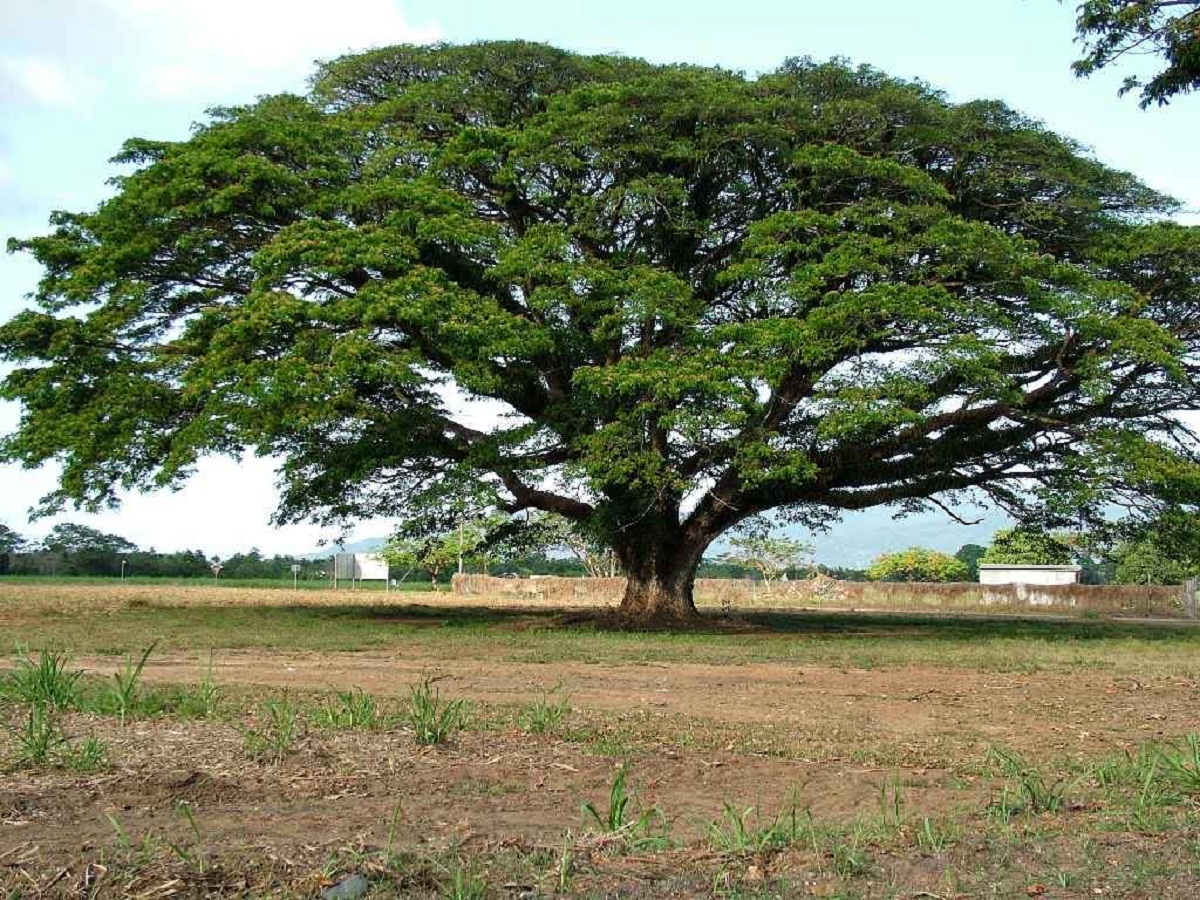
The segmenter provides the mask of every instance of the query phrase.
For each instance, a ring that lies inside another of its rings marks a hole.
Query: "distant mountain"
[[[797,527],[785,529],[788,533],[812,543],[815,548],[814,559],[822,564],[852,568],[864,568],[877,554],[920,546],[952,553],[966,543],[989,544],[995,531],[1013,524],[1003,513],[994,512],[987,514],[979,524],[967,526],[955,522],[942,513],[927,513],[895,519],[889,509],[877,508],[846,514],[842,521],[826,532],[812,535]],[[337,552],[369,553],[379,549],[386,541],[386,537],[374,537],[353,541],[341,546],[333,544],[303,555],[308,559],[326,558]],[[723,552],[722,542],[718,541],[709,551],[709,557]]]

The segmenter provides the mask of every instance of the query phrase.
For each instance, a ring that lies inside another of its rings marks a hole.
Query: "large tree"
[[[1085,55],[1072,65],[1077,75],[1088,76],[1127,57],[1156,56],[1155,65],[1162,67],[1146,81],[1139,74],[1125,77],[1119,93],[1123,95],[1140,88],[1140,106],[1144,109],[1154,104],[1165,105],[1174,97],[1200,88],[1200,0],[1085,0],[1077,5],[1077,38],[1085,46]]]
[[[95,211],[54,214],[54,233],[14,243],[45,266],[36,304],[0,328],[0,354],[17,364],[2,391],[24,408],[3,455],[32,467],[57,459],[62,483],[47,505],[104,506],[123,489],[177,484],[202,454],[254,451],[281,459],[281,520],[421,514],[434,532],[451,526],[463,502],[558,513],[613,547],[629,580],[621,609],[636,619],[691,617],[694,570],[712,540],[748,517],[766,512],[818,527],[844,511],[889,504],[900,511],[986,495],[1020,518],[1080,520],[1116,501],[1146,511],[1195,503],[1200,482],[1194,439],[1173,413],[1199,407],[1195,365],[1200,336],[1200,233],[1159,219],[1175,204],[999,102],[952,103],[931,87],[894,80],[872,69],[794,60],[761,77],[513,44],[384,48],[321,65],[308,96],[277,96],[215,112],[185,141],[130,140],[117,160],[135,167]]]

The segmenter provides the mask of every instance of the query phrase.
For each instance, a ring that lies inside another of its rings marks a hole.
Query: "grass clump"
[[[26,648],[19,646],[16,651],[16,666],[0,680],[0,696],[13,702],[26,703],[39,708],[61,711],[77,707],[81,697],[80,682],[83,671],[71,668],[71,657],[68,653],[51,648],[42,650],[35,659]]]
[[[259,706],[258,726],[243,729],[244,749],[247,757],[266,762],[278,762],[294,749],[300,735],[300,721],[301,705],[285,694],[281,697],[265,699]]]
[[[606,840],[626,845],[636,849],[662,849],[669,845],[661,814],[657,807],[650,807],[634,817],[632,805],[632,796],[627,790],[628,767],[622,764],[618,769],[610,788],[607,810],[602,813],[590,800],[581,805],[585,825],[592,824]],[[657,822],[661,827],[655,828]]]
[[[992,746],[988,751],[986,762],[993,767],[1016,781],[1021,796],[1028,811],[1035,814],[1060,812],[1064,804],[1071,786],[1070,782],[1062,778],[1050,779],[1039,769],[1028,763],[1022,755],[1015,750]]]
[[[350,691],[339,692],[327,701],[325,705],[314,710],[312,720],[317,727],[341,730],[351,730],[360,729],[371,730],[379,728],[383,722],[375,698],[356,687]]]
[[[12,768],[65,768],[80,772],[91,772],[106,768],[109,763],[107,744],[95,736],[88,736],[76,745],[66,734],[54,714],[44,706],[32,705],[18,727],[9,729],[14,749],[11,758]]]
[[[544,734],[557,728],[571,711],[569,695],[562,692],[560,687],[549,693],[543,692],[541,698],[532,702],[520,711],[517,718],[518,724],[527,734]]]
[[[1200,735],[1191,732],[1183,740],[1182,745],[1169,745],[1159,749],[1159,757],[1165,776],[1176,789],[1187,794],[1200,794]]]
[[[469,707],[464,699],[447,700],[440,697],[438,690],[433,685],[433,679],[427,678],[411,689],[406,709],[406,718],[418,744],[427,745],[438,745],[446,743],[451,737],[465,726],[469,712]]]
[[[787,847],[812,833],[811,813],[806,810],[802,815],[795,803],[768,822],[763,823],[755,806],[739,809],[726,801],[722,816],[707,827],[708,839],[713,848],[719,852],[738,855],[757,854]]]
[[[128,717],[142,710],[144,697],[141,685],[142,677],[146,664],[158,641],[156,640],[146,648],[135,663],[132,654],[127,654],[122,668],[118,670],[97,699],[97,710],[117,714],[123,726]]]
[[[212,677],[211,669],[194,685],[181,688],[172,696],[172,708],[177,715],[186,718],[206,719],[216,716],[220,710],[222,699],[221,688]]]

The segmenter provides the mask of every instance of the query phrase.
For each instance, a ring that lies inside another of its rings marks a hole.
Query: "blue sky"
[[[519,38],[549,42],[583,52],[618,52],[654,60],[716,64],[753,73],[771,69],[790,56],[843,57],[936,85],[954,100],[997,97],[1091,147],[1099,158],[1200,209],[1200,166],[1194,165],[1200,137],[1200,97],[1184,97],[1165,109],[1140,111],[1133,97],[1115,97],[1123,71],[1078,81],[1071,73],[1074,4],[1045,0],[845,0],[837,4],[807,0],[744,0],[738,3],[546,0],[339,0],[335,3],[267,0],[0,0],[0,239],[40,232],[52,208],[88,208],[106,195],[107,162],[128,135],[182,139],[207,107],[303,86],[312,60],[372,46],[411,41]],[[224,553],[254,545],[271,552],[308,549],[332,533],[308,525],[271,530],[266,523],[275,499],[270,461],[213,461],[179,494],[129,498],[120,512],[63,517],[122,533],[144,546],[193,547]],[[867,533],[873,550],[924,542],[948,546],[985,537],[992,523],[970,530],[925,517],[895,524],[874,516],[849,521],[818,544],[821,557],[860,562]],[[0,465],[0,521],[34,535],[48,529],[49,521],[26,527],[25,510],[54,483],[52,468],[31,473]],[[37,279],[37,268],[25,258],[0,255],[0,320],[18,311]],[[16,425],[17,409],[0,404],[0,431]],[[363,523],[357,534],[386,533],[386,523]]]

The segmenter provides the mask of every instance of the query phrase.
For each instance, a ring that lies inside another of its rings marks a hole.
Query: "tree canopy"
[[[1040,565],[1066,565],[1073,562],[1074,554],[1070,545],[1063,539],[1040,529],[1029,527],[1019,527],[997,531],[992,542],[978,562],[985,564]]]
[[[280,459],[281,520],[419,515],[433,534],[451,527],[464,495],[509,513],[530,508],[562,515],[615,551],[629,579],[623,610],[634,617],[691,616],[694,569],[716,536],[765,511],[817,528],[846,511],[886,504],[903,511],[985,497],[1021,519],[1101,516],[1115,502],[1147,514],[1195,504],[1200,481],[1194,438],[1174,413],[1198,408],[1200,231],[1161,220],[1177,204],[997,101],[951,103],[937,90],[865,68],[795,59],[756,79],[724,70],[571,53],[527,43],[383,48],[322,64],[307,96],[282,95],[216,111],[185,141],[129,140],[117,160],[132,167],[98,209],[54,214],[51,234],[10,243],[45,267],[35,304],[0,328],[0,356],[16,365],[1,392],[24,406],[18,429],[3,443],[3,457],[32,467],[56,459],[63,475],[47,506],[112,504],[121,490],[175,485],[203,454],[254,451]]]
[[[61,523],[53,527],[42,543],[46,551],[65,553],[81,553],[90,552],[116,554],[137,552],[138,548],[134,543],[118,535],[105,533],[91,527],[72,523]]]
[[[918,547],[914,547],[903,551],[881,554],[873,560],[867,570],[867,578],[876,581],[911,582],[964,582],[970,580],[970,570],[967,564],[955,556],[939,551]]]
[[[1087,53],[1072,65],[1077,75],[1086,76],[1117,63],[1124,57],[1151,55],[1159,57],[1163,67],[1147,81],[1136,75],[1127,76],[1119,92],[1123,95],[1140,88],[1140,105],[1143,109],[1155,104],[1162,106],[1178,95],[1200,88],[1200,0],[1086,0],[1077,6],[1077,35]]]

